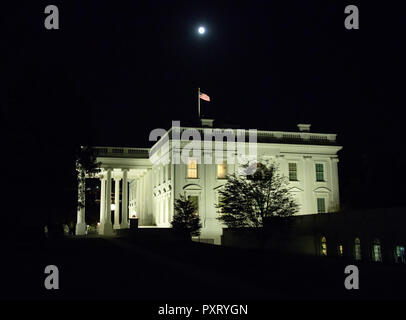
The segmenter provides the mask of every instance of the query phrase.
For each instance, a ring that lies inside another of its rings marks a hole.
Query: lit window
[[[198,178],[198,168],[197,161],[193,159],[189,159],[188,161],[187,172],[187,177],[190,178],[195,179],[193,178]]]
[[[320,213],[325,213],[326,211],[325,203],[325,199],[323,198],[317,198],[317,212]]]
[[[289,168],[289,181],[297,181],[297,164],[295,163],[290,163],[288,164]]]
[[[374,239],[373,244],[372,251],[373,249],[372,255],[373,253],[373,261],[377,262],[381,262],[382,260],[381,249],[381,245],[379,239]]]
[[[354,245],[354,256],[355,260],[361,260],[361,247],[360,240],[359,238],[355,238]]]
[[[317,164],[315,165],[316,167],[316,181],[320,182],[324,181],[324,165],[322,164]]]
[[[221,164],[217,164],[217,178],[220,179],[225,179],[227,174],[227,165],[225,162]]]
[[[338,247],[338,255],[342,257],[343,255],[343,245],[339,244]]]
[[[194,213],[195,215],[199,215],[198,211],[199,205],[198,200],[198,196],[189,196],[189,200],[192,204],[195,209]]]
[[[395,249],[395,261],[398,263],[406,263],[405,248],[406,247],[400,246],[396,246]]]
[[[327,244],[326,237],[322,236],[321,239],[321,255],[323,256],[327,256]]]

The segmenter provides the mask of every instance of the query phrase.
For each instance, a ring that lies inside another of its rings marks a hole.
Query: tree
[[[100,171],[100,163],[96,162],[96,155],[91,147],[85,147],[81,146],[76,153],[76,160],[77,196],[77,209],[78,215],[76,227],[76,234],[82,234],[86,228],[84,213],[86,194],[86,177],[92,177]],[[69,226],[73,224],[68,222]]]
[[[173,219],[171,223],[173,229],[177,232],[186,236],[199,236],[202,225],[201,225],[199,216],[196,212],[196,208],[192,201],[184,195],[180,195],[178,199],[175,199],[174,207],[175,213]]]
[[[247,165],[243,166],[241,174],[232,174],[227,176],[227,182],[219,192],[221,201],[217,206],[220,215],[218,219],[231,228],[248,227],[255,228],[263,244],[265,240],[264,228],[264,223],[275,224],[275,225],[287,220],[282,218],[286,218],[294,214],[298,211],[298,206],[289,192],[287,187],[288,183],[286,178],[280,174],[277,165],[270,162],[256,164],[256,170],[252,173],[252,167]]]
[[[85,205],[85,185],[86,177],[92,177],[96,174],[100,172],[100,163],[96,161],[96,154],[95,156],[94,151],[91,147],[83,146],[77,151],[76,158],[76,170],[77,178],[78,194],[77,209],[83,208]]]

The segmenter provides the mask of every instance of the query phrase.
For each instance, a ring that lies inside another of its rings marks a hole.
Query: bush
[[[179,199],[175,199],[174,210],[175,208],[175,213],[171,224],[174,231],[189,238],[192,236],[199,236],[201,227],[200,218],[198,214],[196,214],[197,209],[191,201],[185,195],[180,195]]]

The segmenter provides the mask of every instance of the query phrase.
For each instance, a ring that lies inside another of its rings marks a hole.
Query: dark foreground
[[[406,299],[406,266],[363,263],[357,263],[360,273],[360,289],[348,291],[344,286],[344,267],[353,262],[328,258],[288,256],[259,250],[251,250],[221,247],[198,243],[189,243],[144,235],[127,238],[68,238],[56,240],[26,241],[10,244],[2,254],[0,299],[122,299],[157,300],[240,299],[244,300],[261,299]],[[44,285],[44,270],[47,265],[57,265],[60,276],[60,290],[45,290]]]

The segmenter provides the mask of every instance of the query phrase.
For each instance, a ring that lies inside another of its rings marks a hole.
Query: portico
[[[148,188],[151,185],[147,182],[150,178],[151,165],[148,159],[148,149],[127,149],[125,150],[127,155],[129,150],[132,158],[125,157],[124,152],[118,152],[117,157],[114,157],[114,151],[120,151],[125,149],[100,148],[95,148],[98,156],[96,161],[101,163],[101,171],[96,176],[100,181],[100,217],[98,227],[98,234],[107,236],[114,235],[116,229],[129,229],[129,218],[138,218],[141,225],[152,220],[152,212],[147,204],[151,199],[151,193]],[[76,235],[86,235],[85,208],[78,209]],[[79,194],[84,204],[84,197],[85,187],[79,188]]]

